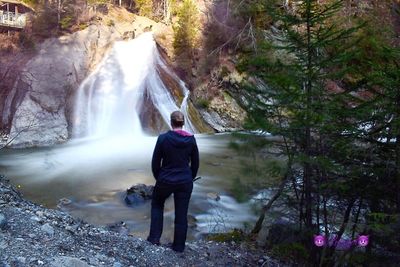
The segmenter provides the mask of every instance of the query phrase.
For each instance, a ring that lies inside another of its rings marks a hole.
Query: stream
[[[146,238],[150,222],[150,201],[135,207],[128,207],[124,201],[126,189],[135,184],[142,183],[150,185],[156,183],[151,173],[150,165],[152,152],[156,141],[156,137],[143,137],[137,140],[119,137],[114,139],[82,140],[71,141],[65,144],[47,148],[23,149],[6,149],[0,150],[0,172],[6,175],[22,192],[26,198],[50,208],[56,208],[60,199],[65,198],[71,200],[71,204],[63,205],[62,209],[74,216],[96,225],[108,225],[117,223],[121,221],[125,222],[129,233]],[[244,223],[252,223],[256,220],[251,203],[239,203],[230,195],[233,179],[239,175],[240,158],[227,147],[231,136],[227,134],[213,135],[206,135],[198,134],[196,137],[200,152],[200,163],[199,175],[203,178],[195,182],[189,209],[191,220],[188,239],[199,238],[201,234],[227,231],[234,228],[243,228]],[[171,239],[173,234],[173,220],[174,216],[173,199],[171,196],[166,203],[163,238],[165,242]],[[219,201],[209,197],[208,193],[217,193],[220,197]]]

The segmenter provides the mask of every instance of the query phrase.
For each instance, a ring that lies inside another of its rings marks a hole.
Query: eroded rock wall
[[[68,137],[68,121],[70,109],[67,103],[71,102],[71,98],[81,82],[100,60],[114,41],[120,39],[121,35],[115,28],[98,25],[92,25],[86,29],[67,36],[49,39],[39,45],[38,54],[29,61],[19,76],[11,92],[6,99],[6,110],[3,114],[3,121],[9,120],[11,115],[12,121],[10,136],[13,140],[10,146],[17,147],[22,147],[42,145],[51,145],[65,141]]]

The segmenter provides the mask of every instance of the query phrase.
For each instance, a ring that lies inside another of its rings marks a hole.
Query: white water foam
[[[187,112],[189,91],[184,84],[167,66],[158,52],[152,33],[145,33],[130,41],[117,42],[109,53],[90,76],[85,79],[78,90],[73,118],[73,138],[88,137],[94,138],[125,135],[130,136],[140,136],[144,135],[139,117],[141,108],[145,100],[150,100],[161,116],[165,123],[169,126],[169,116],[171,112],[180,109],[186,115],[186,130],[195,133],[196,129],[191,122]],[[184,98],[179,108],[171,93],[160,77],[156,67],[160,67],[180,85]]]

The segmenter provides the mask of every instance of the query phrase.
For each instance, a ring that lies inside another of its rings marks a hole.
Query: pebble
[[[154,247],[143,239],[108,231],[103,228],[94,227],[56,210],[49,210],[21,199],[17,199],[15,205],[8,203],[7,209],[0,212],[7,220],[7,230],[9,226],[11,231],[0,231],[0,267],[35,266],[58,267],[84,267],[105,266],[110,267],[137,266],[243,266],[244,261],[256,264],[263,254],[246,259],[247,254],[241,254],[234,250],[239,249],[236,243],[233,253],[228,245],[204,241],[191,242],[187,244],[188,248],[185,254],[179,255],[172,253],[171,249],[164,247]],[[3,182],[0,178],[0,190],[6,189]],[[87,232],[91,234],[86,236],[82,233]],[[23,209],[16,208],[17,204]],[[212,253],[206,254],[209,249]],[[11,235],[10,232],[18,234]],[[201,257],[204,253],[205,258]]]
[[[214,192],[209,192],[211,193],[207,193],[207,197],[210,199],[217,201],[219,201],[221,199],[219,195],[218,194]]]
[[[5,216],[6,215],[4,215],[0,213],[0,230],[4,230],[6,228],[7,224],[7,220]]]
[[[0,250],[3,250],[7,248],[7,243],[3,240],[1,240],[3,238],[0,237],[0,246]]]
[[[44,216],[44,212],[42,211],[36,211],[36,213],[35,214],[40,217],[43,217]]]
[[[65,256],[61,256],[53,259],[53,261],[50,266],[53,267],[73,267],[89,267],[89,266],[86,262],[76,258],[72,257]]]
[[[42,221],[39,217],[35,216],[30,217],[31,220],[37,222],[41,222]]]
[[[53,234],[54,236],[54,229],[51,225],[50,227],[50,224],[47,223],[41,226],[41,230],[47,234],[52,236]]]
[[[26,258],[24,257],[18,257],[17,260],[22,263],[25,264],[26,262]]]

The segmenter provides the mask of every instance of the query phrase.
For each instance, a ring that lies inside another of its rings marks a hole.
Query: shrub
[[[209,100],[204,98],[201,98],[196,101],[196,106],[200,108],[206,109],[210,106],[210,102]]]
[[[241,242],[245,240],[246,236],[242,230],[238,229],[233,229],[231,232],[214,234],[209,235],[208,238],[209,240],[219,242]]]
[[[309,257],[309,254],[306,248],[300,243],[291,243],[287,244],[281,244],[277,245],[272,248],[272,254],[277,257],[283,259],[290,261],[294,261],[298,263],[301,262],[306,262]]]

